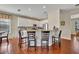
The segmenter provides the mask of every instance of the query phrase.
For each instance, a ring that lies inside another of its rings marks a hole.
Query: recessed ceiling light
[[[22,9],[17,9],[18,12],[22,11],[20,10]]]
[[[44,8],[46,8],[45,4],[43,7]]]
[[[33,9],[29,8],[28,7],[28,11],[31,11]]]

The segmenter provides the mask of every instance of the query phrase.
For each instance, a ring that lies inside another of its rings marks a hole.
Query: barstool
[[[49,49],[49,35],[50,31],[42,31],[41,36],[42,34],[41,44],[41,48],[46,47],[48,51]],[[45,45],[44,47],[44,43],[42,42],[46,42]]]
[[[26,39],[28,38],[27,35],[26,36],[23,32],[23,30],[19,30],[19,46],[21,49],[22,45],[22,44],[26,44]],[[27,34],[27,33],[26,32],[26,34]]]
[[[56,42],[57,44],[57,40],[55,39],[59,39],[58,40],[59,47],[61,47],[61,36],[62,30],[60,30],[58,34],[58,36],[52,36],[52,44],[54,41],[54,46]]]
[[[27,32],[28,36],[28,48],[31,47],[35,47],[36,50],[36,40],[35,33],[37,32],[33,31],[29,31]],[[31,45],[32,42],[34,42],[34,45]]]

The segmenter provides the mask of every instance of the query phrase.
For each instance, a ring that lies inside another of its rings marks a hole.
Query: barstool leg
[[[59,37],[58,39],[59,49],[61,46],[61,42]]]
[[[19,48],[21,48],[21,44],[19,42]]]
[[[28,51],[30,46],[30,41],[28,39]]]
[[[54,46],[55,44],[55,37],[54,39]]]
[[[19,45],[18,43],[20,49],[21,47],[21,39],[19,37]]]
[[[53,36],[52,41],[52,42],[55,46],[55,38]]]
[[[35,40],[35,52],[36,50],[36,38]]]
[[[49,41],[47,41],[47,49],[49,52]]]
[[[61,46],[61,42],[59,42],[59,49]]]
[[[42,48],[42,39],[41,41],[41,50]]]
[[[2,38],[0,38],[0,46],[2,43]]]
[[[7,42],[9,45],[9,41],[7,36]]]

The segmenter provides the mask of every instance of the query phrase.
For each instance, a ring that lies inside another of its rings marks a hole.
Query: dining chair
[[[52,41],[54,44],[54,45],[58,42],[60,48],[61,44],[61,36],[62,30],[61,30],[59,31],[57,36],[52,36]],[[57,39],[59,40],[56,40]]]
[[[4,37],[9,45],[8,33],[6,32],[2,32],[0,35],[0,46],[2,43],[2,39],[3,41]]]

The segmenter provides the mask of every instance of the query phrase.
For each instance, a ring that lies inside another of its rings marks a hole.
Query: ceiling
[[[0,4],[0,11],[4,11],[10,13],[21,15],[26,16],[33,17],[39,19],[45,19],[47,16],[49,10],[57,9],[68,10],[75,8],[76,7],[72,4]],[[48,12],[43,12],[46,11]],[[18,11],[17,12],[17,10],[18,10]]]

